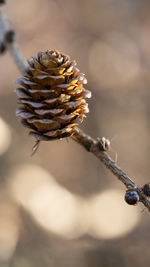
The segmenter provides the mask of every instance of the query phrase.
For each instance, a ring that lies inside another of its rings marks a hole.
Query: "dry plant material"
[[[56,50],[48,51],[44,52],[39,52],[37,56],[28,61],[29,66],[26,71],[24,76],[20,77],[15,81],[22,86],[15,90],[18,97],[18,101],[21,106],[17,109],[16,113],[21,123],[30,129],[29,134],[36,138],[37,142],[45,140],[53,140],[71,136],[74,132],[74,128],[82,122],[85,115],[89,110],[85,98],[91,98],[91,92],[87,90],[82,85],[87,83],[87,82],[83,74],[76,68],[76,62],[70,60],[70,57]]]

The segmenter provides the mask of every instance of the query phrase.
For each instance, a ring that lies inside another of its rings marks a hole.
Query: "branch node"
[[[14,30],[8,30],[5,34],[5,39],[7,43],[11,43],[15,41],[15,37],[16,37]]]
[[[5,0],[0,0],[0,5],[7,3],[5,1]]]
[[[141,188],[141,189],[146,196],[149,197],[150,197],[150,183],[146,184]]]
[[[100,151],[105,151],[105,152],[109,150],[110,148],[110,141],[104,137],[100,138],[98,136],[97,140],[97,144]]]

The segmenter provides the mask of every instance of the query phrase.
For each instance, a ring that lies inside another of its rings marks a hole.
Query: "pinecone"
[[[63,54],[56,50],[48,51],[44,52],[39,52],[37,56],[28,61],[29,66],[24,76],[20,77],[15,81],[22,86],[14,90],[18,96],[18,100],[21,105],[17,110],[16,114],[22,124],[30,129],[29,135],[34,136],[37,140],[37,142],[44,140],[52,140],[70,136],[74,132],[74,128],[82,121],[88,111],[88,105],[85,100],[85,98],[91,98],[91,92],[83,88],[83,86],[86,82],[84,76],[76,67],[76,62],[70,60],[69,56]]]

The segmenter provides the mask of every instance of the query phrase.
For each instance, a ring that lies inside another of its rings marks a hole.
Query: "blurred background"
[[[124,202],[125,187],[95,158],[72,140],[55,141],[42,143],[37,153],[31,158],[31,149],[34,144],[32,137],[28,137],[28,131],[19,124],[15,116],[15,110],[17,106],[16,96],[13,92],[16,86],[14,80],[21,75],[8,52],[0,57],[0,267],[41,267],[78,267],[149,266],[150,226],[150,216],[143,206],[130,207]],[[86,88],[92,90],[92,98],[89,102],[90,112],[80,127],[94,138],[105,136],[111,140],[110,156],[115,160],[117,152],[117,161],[120,166],[139,185],[149,182],[150,164],[150,73],[150,1],[146,0],[62,0],[29,0],[31,1],[8,0],[7,5],[4,9],[10,27],[16,31],[18,44],[26,59],[48,49],[57,49],[67,54],[78,63],[77,67],[84,73],[88,81]]]

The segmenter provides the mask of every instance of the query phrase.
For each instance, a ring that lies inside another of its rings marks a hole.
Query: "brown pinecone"
[[[84,76],[76,67],[76,62],[70,60],[69,56],[63,54],[56,50],[48,51],[44,52],[39,52],[37,56],[28,61],[29,65],[28,69],[24,75],[15,81],[22,86],[15,90],[18,97],[19,103],[21,106],[17,109],[16,114],[23,125],[31,129],[30,130],[29,134],[35,137],[38,142],[44,140],[52,140],[70,136],[74,132],[74,128],[83,121],[84,114],[88,112],[88,105],[85,100],[85,98],[91,98],[91,92],[83,88],[83,86],[86,82]]]

